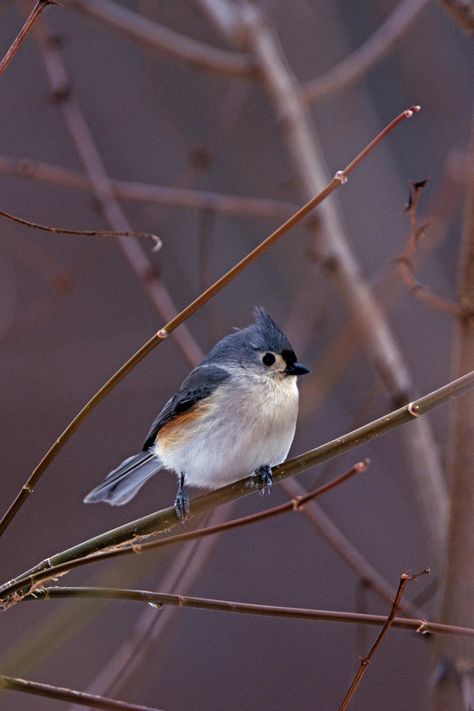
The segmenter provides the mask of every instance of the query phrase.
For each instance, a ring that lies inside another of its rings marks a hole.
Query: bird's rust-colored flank
[[[162,450],[168,449],[180,444],[182,440],[189,436],[191,429],[201,426],[205,415],[210,413],[212,407],[211,403],[202,402],[194,405],[191,409],[176,416],[160,428],[156,438],[156,442]]]

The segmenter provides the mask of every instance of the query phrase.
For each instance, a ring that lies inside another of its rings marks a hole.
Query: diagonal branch
[[[171,334],[180,325],[272,246],[278,240],[345,182],[348,176],[370,153],[386,135],[401,123],[415,114],[419,107],[403,111],[342,170],[337,172],[333,179],[319,192],[255,248],[158,331],[101,387],[69,424],[39,462],[0,521],[0,536],[6,529],[33,491],[35,486],[52,461],[90,413],[141,360]],[[90,180],[96,185],[97,197],[100,195],[105,217],[120,229],[128,223],[118,203],[113,200],[110,183],[82,114],[77,104],[71,97],[62,94],[61,105],[69,127],[89,173]],[[148,263],[137,244],[119,240],[119,244],[129,257],[134,268],[140,274],[148,275]],[[41,45],[51,80],[57,76],[51,65],[55,67],[60,58],[57,47],[51,44],[51,38],[43,29],[41,36]],[[161,312],[170,311],[172,306],[169,294],[157,280],[151,284],[149,279],[144,281],[151,286]]]
[[[372,35],[357,49],[323,75],[305,83],[301,86],[300,93],[301,100],[306,104],[311,104],[355,84],[386,55],[391,51],[416,21],[424,8],[429,4],[430,0],[402,0],[394,10]]]
[[[79,705],[91,708],[102,709],[106,711],[161,711],[155,707],[151,707],[129,703],[99,696],[86,693],[79,691],[9,676],[5,675],[0,675],[0,690],[5,689],[13,690],[37,696],[59,700],[73,702]]]
[[[312,500],[305,504],[304,513],[307,518],[314,526],[322,538],[334,548],[337,553],[364,585],[368,587],[382,599],[391,604],[395,594],[395,590],[384,577],[367,559],[363,554],[340,529],[316,501]],[[288,478],[281,483],[283,489],[293,498],[297,498],[306,495],[306,490],[296,478]],[[410,603],[406,603],[406,608],[412,616],[424,616],[424,612]]]
[[[53,0],[37,0],[31,12],[27,18],[23,26],[4,56],[0,63],[0,76],[4,73],[25,40],[42,11],[50,4],[55,4]]]
[[[441,4],[445,7],[445,9],[451,16],[458,26],[462,28],[465,33],[469,36],[474,36],[474,5],[472,0],[441,0]]]
[[[0,587],[0,593],[6,606],[13,604],[43,581],[64,573],[80,564],[111,558],[126,553],[141,552],[148,544],[134,546],[133,542],[142,537],[169,530],[177,525],[178,521],[173,506],[116,528],[50,557]],[[273,480],[277,482],[303,471],[321,462],[326,461],[384,434],[390,430],[422,415],[452,398],[468,391],[474,387],[474,371],[471,372],[415,401],[355,430],[273,468]],[[248,477],[200,496],[192,500],[192,513],[196,515],[227,502],[252,494],[259,490],[255,485],[254,477]],[[123,550],[117,547],[132,542],[131,546]]]
[[[62,4],[83,14],[101,23],[106,27],[115,31],[127,39],[146,49],[166,54],[175,58],[198,69],[235,77],[250,77],[255,75],[255,67],[252,61],[245,56],[223,50],[217,49],[176,32],[123,6],[111,0],[63,0]]]
[[[381,630],[367,656],[361,659],[361,663],[358,671],[355,676],[353,681],[340,706],[338,711],[346,711],[360,683],[383,639],[394,622],[397,613],[401,603],[404,590],[408,582],[416,579],[424,574],[430,574],[430,568],[426,568],[418,574],[410,575],[404,572],[401,576],[397,593],[390,612]]]
[[[327,201],[319,213],[318,229],[312,231],[314,254],[338,290],[352,317],[355,332],[371,364],[396,406],[412,398],[412,382],[401,352],[387,321],[362,273],[356,257],[351,248],[334,203]],[[290,69],[277,39],[268,23],[255,4],[248,1],[239,4],[240,30],[227,35],[232,42],[242,45],[253,53],[259,66],[263,83],[282,130],[282,135],[304,194],[311,194],[325,183],[327,170],[322,148],[311,120],[300,99],[299,86]],[[415,480],[418,503],[423,513],[423,520],[435,551],[440,551],[446,530],[447,510],[445,484],[433,436],[427,424],[421,421],[406,433],[406,447],[412,462],[412,474]],[[236,7],[225,0],[198,0],[211,14],[218,7]]]

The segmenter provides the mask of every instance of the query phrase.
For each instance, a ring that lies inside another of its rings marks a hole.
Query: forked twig
[[[400,581],[397,593],[390,612],[380,632],[366,657],[362,658],[359,668],[350,687],[345,696],[339,708],[339,711],[346,711],[367,669],[385,636],[393,623],[401,603],[402,597],[406,586],[409,582],[418,578],[422,575],[431,573],[430,567],[425,569],[416,574],[412,575],[405,573],[401,575]]]
[[[401,278],[404,283],[417,298],[424,303],[436,309],[457,317],[462,315],[463,311],[461,306],[439,296],[433,293],[430,287],[422,284],[415,277],[413,262],[419,241],[424,234],[427,226],[426,225],[418,226],[417,219],[417,209],[421,195],[422,189],[426,186],[427,180],[413,182],[410,187],[409,199],[406,208],[408,213],[411,231],[409,238],[403,251],[400,257],[395,260],[399,267],[398,271]]]

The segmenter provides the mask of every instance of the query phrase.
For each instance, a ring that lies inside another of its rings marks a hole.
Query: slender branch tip
[[[410,118],[421,110],[421,106],[419,105],[413,105],[403,113],[406,118]]]

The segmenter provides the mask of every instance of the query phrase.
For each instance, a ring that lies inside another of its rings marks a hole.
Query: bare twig
[[[29,592],[42,582],[76,567],[75,562],[81,559],[82,564],[122,555],[120,547],[132,541],[132,545],[125,549],[127,553],[145,551],[144,545],[134,545],[138,538],[162,531],[167,531],[177,525],[178,521],[173,506],[121,526],[50,557],[0,587],[0,594],[5,605],[14,604],[21,596]],[[474,385],[474,371],[473,371],[401,408],[328,443],[316,448],[273,468],[273,480],[277,482],[336,456],[377,437],[398,426],[420,416],[450,399],[470,390]],[[200,496],[192,500],[192,512],[196,515],[227,502],[256,492],[254,477],[248,477]]]
[[[431,289],[417,281],[415,276],[413,262],[416,252],[418,243],[425,232],[427,225],[418,226],[417,219],[417,208],[420,200],[421,192],[427,181],[423,180],[421,181],[413,182],[410,188],[409,200],[407,206],[411,231],[410,235],[402,254],[396,261],[398,264],[398,270],[401,278],[414,295],[424,303],[436,309],[454,316],[459,316],[462,312],[461,306],[439,296],[433,293]]]
[[[147,591],[103,588],[73,587],[49,587],[38,589],[34,594],[27,596],[25,600],[40,600],[72,598],[87,598],[125,600],[130,600],[154,605],[158,608],[169,605],[183,608],[187,607],[225,612],[315,621],[322,621],[381,626],[387,623],[387,616],[362,613],[344,612],[246,603]],[[431,634],[450,635],[469,638],[474,637],[474,629],[433,622],[423,619],[415,619],[395,616],[391,621],[392,627],[415,631],[422,635]]]
[[[115,197],[123,200],[203,210],[211,210],[217,213],[244,216],[285,219],[298,208],[294,203],[262,198],[248,197],[187,188],[164,186],[146,183],[109,179]],[[38,180],[74,189],[93,191],[93,186],[87,175],[76,170],[26,158],[15,158],[8,156],[0,156],[0,173]]]
[[[108,28],[113,30],[142,47],[170,55],[183,62],[199,69],[237,77],[250,77],[255,75],[255,67],[251,59],[238,54],[223,50],[217,49],[173,31],[111,0],[63,0],[64,5],[98,21]]]
[[[441,3],[455,21],[464,31],[464,32],[470,36],[474,36],[474,5],[472,0],[441,0]]]
[[[314,499],[334,489],[353,476],[366,470],[370,461],[366,459],[356,464],[342,475],[312,491],[299,495],[284,503],[240,518],[234,519],[196,530],[166,537],[159,540],[132,546],[129,552],[143,552],[203,538],[212,535],[235,529],[271,518],[280,514],[293,511],[304,511],[306,505]],[[118,553],[122,554],[128,549],[120,548]]]
[[[126,547],[108,546],[101,552],[100,547],[90,554],[72,560],[65,566],[58,568],[52,558],[48,558],[47,573],[48,579],[54,578],[57,574],[63,574],[73,568],[92,562],[123,555],[147,552],[159,548],[200,539],[228,530],[233,529],[286,512],[303,508],[304,503],[331,490],[352,476],[365,470],[368,464],[367,460],[357,464],[350,470],[341,476],[310,493],[294,499],[279,506],[248,516],[193,531],[172,536],[147,543],[133,541],[131,546]],[[254,488],[254,481],[251,479],[251,487],[247,486],[247,489]],[[10,600],[13,602],[19,602],[18,596]],[[165,530],[170,530],[174,526],[170,523]],[[131,537],[136,539],[140,534]]]
[[[147,658],[150,648],[167,629],[177,611],[176,607],[168,606],[156,616],[156,609],[147,608],[141,612],[128,639],[126,639],[108,656],[106,664],[101,668],[96,677],[87,689],[90,693],[111,694],[116,695],[123,686],[137,671]],[[217,538],[210,538],[187,542],[175,556],[169,570],[159,584],[161,589],[170,590],[180,589],[185,592],[189,590],[198,577],[218,542]],[[221,522],[226,514],[226,507],[212,511],[208,518],[211,525]]]
[[[474,618],[474,527],[473,523],[474,497],[473,463],[474,459],[474,399],[472,392],[462,406],[453,407],[450,431],[449,456],[450,488],[450,523],[445,553],[445,570],[442,580],[443,584],[441,614],[450,615],[449,619],[460,624]],[[463,315],[457,319],[453,357],[453,371],[461,374],[474,363],[474,173],[472,171],[468,188],[459,261],[458,298],[463,310]],[[436,650],[437,661],[448,669],[446,676],[435,688],[435,708],[439,711],[446,709],[469,709],[464,705],[468,686],[474,695],[474,668],[473,645],[438,644]],[[474,124],[473,120],[469,153],[472,166],[474,158]]]
[[[369,286],[364,280],[356,258],[346,237],[343,226],[333,202],[326,202],[319,213],[318,229],[312,231],[313,240],[312,251],[338,289],[352,317],[356,335],[385,388],[392,395],[394,407],[411,399],[412,382],[401,353],[382,311],[374,298]],[[322,148],[308,114],[300,100],[299,87],[289,68],[278,41],[265,18],[254,3],[246,1],[237,6],[224,0],[200,0],[200,4],[208,7],[211,13],[221,6],[240,13],[240,32],[235,30],[229,39],[249,49],[255,56],[270,101],[278,118],[290,157],[305,194],[310,194],[325,182],[326,167]],[[423,520],[434,551],[439,551],[445,534],[447,515],[445,484],[434,440],[428,425],[420,421],[406,435],[406,447],[412,462],[411,472],[415,480],[418,504],[423,512]]]
[[[305,104],[311,104],[355,84],[388,53],[392,50],[413,25],[430,0],[402,0],[368,40],[346,58],[332,68],[325,74],[302,85],[300,92],[300,97]]]
[[[36,3],[17,36],[4,56],[0,63],[0,76],[4,73],[28,35],[37,19],[46,7],[51,4],[55,4],[54,0],[37,0]]]
[[[154,243],[153,251],[160,249],[162,245],[161,239],[156,235],[152,233],[137,231],[106,231],[70,229],[61,227],[44,225],[21,218],[3,210],[0,210],[0,216],[4,217],[12,221],[26,226],[31,228],[56,234],[61,234],[73,236],[100,237],[120,237],[143,238],[151,239]]]
[[[414,109],[409,109],[402,112],[341,171],[318,193],[232,268],[185,308],[147,341],[96,393],[69,424],[37,465],[9,508],[0,521],[0,535],[4,532],[29,496],[46,469],[72,435],[91,412],[138,363],[180,325],[273,245],[281,237],[285,234],[346,181],[347,177],[387,134],[402,122],[414,115]],[[121,227],[126,219],[121,212],[116,216],[119,205],[112,200],[110,184],[77,104],[70,99],[61,101],[61,105],[76,138],[79,134],[83,141],[78,147],[83,152],[87,151],[87,166],[91,162],[90,175],[91,180],[97,181],[97,194],[103,196],[105,213],[108,218]],[[54,50],[43,33],[42,38],[42,47],[45,52]],[[139,246],[135,243],[127,243],[120,241],[122,248],[138,250]],[[148,263],[143,267],[143,256],[139,254],[140,270],[146,269]],[[169,301],[169,296],[161,286],[160,296],[162,300],[164,295]]]
[[[112,189],[104,166],[80,108],[70,93],[68,75],[57,45],[44,22],[38,24],[35,29],[53,92],[59,99],[65,120],[95,192],[105,218],[114,229],[130,231],[130,225],[118,202],[114,199]],[[48,451],[34,470],[19,492],[0,522],[0,535],[3,533],[34,489],[34,487],[47,467],[89,413],[125,376],[139,362],[166,336],[159,333],[154,336],[136,353],[115,374],[82,409]],[[167,290],[155,275],[150,261],[137,243],[118,238],[118,243],[164,320],[170,318],[176,313],[176,309]],[[204,356],[185,326],[174,334],[178,345],[190,360],[197,362]]]
[[[309,520],[326,542],[330,544],[339,556],[360,579],[368,587],[382,599],[391,604],[395,594],[395,590],[389,583],[345,535],[314,499],[306,503],[303,509],[304,516]],[[296,478],[289,478],[281,482],[282,488],[293,498],[305,496],[306,490]],[[417,606],[407,603],[405,608],[413,617],[421,617],[425,616],[423,611]]]
[[[5,689],[13,690],[37,696],[45,697],[58,700],[68,701],[83,706],[88,706],[92,708],[102,709],[106,711],[120,710],[125,711],[160,711],[155,707],[151,707],[129,703],[112,699],[89,694],[83,692],[62,687],[59,687],[5,675],[0,675],[0,690]]]
[[[400,606],[405,587],[409,581],[416,579],[424,574],[428,574],[431,572],[429,568],[426,568],[418,574],[410,575],[404,572],[401,576],[397,593],[390,612],[381,630],[367,656],[361,659],[361,663],[358,671],[355,676],[353,681],[340,706],[338,711],[346,711],[366,671],[383,639],[394,622],[394,620]]]

